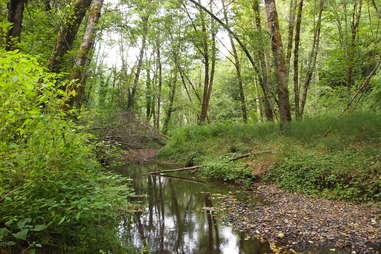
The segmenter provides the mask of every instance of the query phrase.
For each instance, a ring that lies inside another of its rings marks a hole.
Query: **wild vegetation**
[[[1,100],[0,159],[0,191],[1,195],[0,218],[0,245],[2,252],[12,247],[22,251],[34,251],[40,249],[54,249],[63,253],[86,253],[113,248],[117,251],[118,245],[116,230],[121,216],[121,211],[126,211],[126,198],[132,191],[125,180],[102,170],[94,152],[94,145],[90,143],[91,137],[66,117],[61,109],[65,92],[59,87],[66,84],[59,81],[60,76],[46,72],[33,57],[13,51],[5,53],[1,51],[1,89],[0,96]]]
[[[314,195],[351,201],[373,201],[380,202],[380,186],[379,171],[381,164],[379,149],[381,142],[381,115],[373,113],[359,112],[339,118],[332,116],[317,117],[294,123],[288,125],[286,134],[281,134],[274,124],[262,124],[255,126],[245,124],[227,123],[180,129],[172,136],[171,140],[160,152],[160,156],[197,165],[207,165],[200,172],[206,176],[226,181],[243,180],[258,180],[275,181],[282,187],[291,191],[295,191]],[[244,162],[228,161],[232,158],[251,151],[255,152]],[[248,177],[247,171],[254,174],[253,178]]]
[[[250,184],[256,181],[272,182],[287,190],[333,199],[381,204],[381,74],[381,3],[377,0],[233,0],[8,0],[0,0],[0,253],[27,252],[46,252],[56,249],[64,253],[122,252],[118,228],[121,218],[127,214],[128,198],[133,191],[127,180],[108,170],[121,148],[131,155],[135,150],[145,148],[161,149],[158,155],[165,161],[178,161],[188,166],[201,165],[198,172],[208,178]]]

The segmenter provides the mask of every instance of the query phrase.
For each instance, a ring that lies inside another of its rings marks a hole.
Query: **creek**
[[[141,197],[143,208],[138,212],[134,213],[132,220],[128,223],[122,223],[120,230],[124,246],[134,246],[128,253],[141,253],[164,254],[168,253],[189,254],[243,254],[272,253],[268,243],[264,243],[256,239],[252,239],[243,233],[234,231],[232,227],[224,224],[213,212],[213,203],[212,194],[223,194],[237,192],[239,197],[247,199],[254,205],[257,201],[246,192],[234,186],[218,183],[207,183],[193,177],[186,173],[178,174],[174,177],[168,177],[146,174],[150,171],[154,171],[157,167],[138,166],[130,167],[118,171],[124,175],[132,178],[136,196]]]

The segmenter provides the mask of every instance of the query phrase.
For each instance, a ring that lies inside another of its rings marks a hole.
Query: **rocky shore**
[[[246,202],[239,201],[239,194],[224,195],[214,197],[219,205],[219,211],[225,222],[233,224],[236,230],[244,232],[253,237],[265,239],[280,247],[280,253],[352,253],[372,254],[381,253],[381,232],[380,209],[374,207],[362,206],[334,200],[317,199],[307,195],[290,193],[280,189],[273,185],[256,185],[253,190],[254,194],[262,199],[263,204],[256,206],[248,206]]]

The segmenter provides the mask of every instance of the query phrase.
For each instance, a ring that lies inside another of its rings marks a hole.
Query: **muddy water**
[[[236,191],[232,186],[210,183],[204,183],[196,179],[189,179],[189,175],[184,179],[184,175],[176,178],[148,175],[144,173],[155,168],[129,168],[122,172],[133,179],[133,184],[137,195],[141,195],[144,206],[141,212],[135,213],[132,223],[125,223],[126,227],[122,225],[120,230],[125,246],[134,246],[134,250],[127,253],[149,253],[162,254],[167,253],[190,254],[244,254],[271,253],[268,244],[252,239],[242,233],[236,232],[229,226],[224,225],[213,213],[213,202],[210,194],[217,193],[223,194],[232,191]]]

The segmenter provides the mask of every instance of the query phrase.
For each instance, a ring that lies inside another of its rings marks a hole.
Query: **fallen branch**
[[[253,152],[252,152],[240,155],[229,160],[230,161],[234,161],[244,158],[249,157],[253,155],[258,155],[266,153],[270,153],[274,152],[271,150],[265,150],[267,151]]]
[[[204,165],[197,165],[199,166],[186,167],[174,169],[164,170],[162,170],[150,172],[150,174],[158,174],[167,173],[176,172],[192,170],[196,170],[200,168],[204,167]]]
[[[196,170],[200,168],[205,167],[205,165],[196,165],[198,166],[185,167],[173,169],[165,170],[154,171],[149,173],[149,174],[154,175],[159,174],[176,172],[185,171],[189,171]],[[254,155],[257,155],[267,153],[271,153],[274,151],[270,150],[265,150],[267,151],[253,152],[252,152],[240,155],[229,160],[230,161],[235,161],[244,158]]]
[[[175,176],[162,174],[161,176],[160,174],[160,176],[173,179],[182,181],[187,182],[199,184],[205,184],[206,182],[193,179],[189,178]]]

